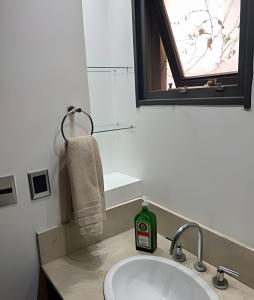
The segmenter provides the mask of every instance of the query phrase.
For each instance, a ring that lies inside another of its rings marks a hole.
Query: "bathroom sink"
[[[168,259],[155,256],[145,256],[141,255],[128,258],[121,261],[112,267],[105,277],[104,286],[104,295],[106,300],[189,300],[219,300],[218,296],[215,293],[201,277],[189,269],[178,263]]]

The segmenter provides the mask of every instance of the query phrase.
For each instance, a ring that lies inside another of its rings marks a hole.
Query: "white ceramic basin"
[[[106,300],[220,300],[214,292],[202,278],[189,269],[178,263],[168,259],[155,256],[147,256],[139,255],[123,260],[113,266],[106,276],[104,283],[104,295]]]

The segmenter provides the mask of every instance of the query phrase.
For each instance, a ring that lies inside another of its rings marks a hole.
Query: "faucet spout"
[[[172,255],[175,248],[180,237],[186,230],[190,228],[194,228],[198,229],[198,246],[197,261],[194,266],[197,271],[202,272],[206,271],[206,267],[204,263],[203,262],[203,236],[201,228],[198,223],[188,223],[186,224],[185,224],[178,229],[172,241],[170,249],[170,254]]]

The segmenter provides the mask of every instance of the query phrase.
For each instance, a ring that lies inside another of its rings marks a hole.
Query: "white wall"
[[[35,231],[47,228],[59,223],[61,219],[59,196],[59,150],[63,144],[63,139],[59,136],[60,122],[68,104],[81,105],[88,109],[87,79],[85,75],[85,52],[82,17],[81,1],[57,0],[34,1],[30,0],[1,0],[0,5],[0,171],[0,176],[14,174],[17,182],[18,204],[0,209],[0,299],[7,300],[29,300],[36,299],[37,294],[38,262],[35,235]],[[28,170],[48,168],[50,174],[52,194],[49,198],[31,202],[29,192],[27,177]]]
[[[181,107],[163,106],[143,107],[136,109],[135,104],[134,75],[130,73],[124,88],[127,92],[120,94],[117,101],[121,104],[116,116],[125,116],[137,127],[133,130],[114,133],[114,144],[109,136],[102,141],[98,134],[105,166],[114,164],[114,168],[121,172],[143,179],[145,194],[157,202],[181,214],[240,241],[254,248],[254,235],[250,228],[254,228],[254,220],[253,216],[254,202],[254,111],[247,112],[241,107]],[[121,0],[106,0],[108,8],[103,10],[110,22],[108,29],[108,41],[109,53],[104,63],[133,65],[132,38],[131,1]],[[96,53],[91,52],[91,36],[87,41],[87,52],[91,53],[90,59],[96,60]],[[98,106],[102,103],[110,103],[111,99],[103,98],[90,99]],[[100,19],[93,15],[93,19],[99,31]],[[95,1],[85,0],[86,6],[92,6]],[[114,150],[114,155],[108,151],[103,151],[111,146]],[[101,0],[96,0],[97,6],[99,2],[105,2]]]

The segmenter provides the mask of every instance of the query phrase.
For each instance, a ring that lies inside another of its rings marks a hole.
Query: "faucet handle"
[[[222,266],[220,266],[217,268],[221,271],[222,271],[227,274],[233,277],[238,277],[236,278],[240,277],[240,273],[236,271],[226,268]]]
[[[218,288],[219,289],[227,289],[228,287],[228,280],[224,278],[224,273],[225,273],[233,277],[234,277],[238,278],[240,275],[240,273],[236,271],[226,268],[222,266],[219,266],[217,269],[217,274],[213,279],[213,283],[214,287]]]

